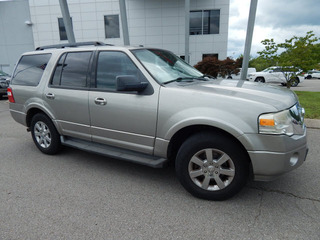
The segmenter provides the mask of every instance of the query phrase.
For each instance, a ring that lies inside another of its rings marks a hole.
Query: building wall
[[[24,0],[16,0],[12,1],[0,1],[0,36],[0,69],[10,74],[11,74],[14,67],[20,55],[26,51],[30,51],[34,49],[34,44],[32,31],[32,27],[24,23],[29,20],[30,22],[30,14],[28,1]]]
[[[185,12],[184,8],[185,4],[185,0],[126,0],[130,42],[131,45],[143,45],[149,47],[155,47],[164,48],[172,51],[179,56],[184,55],[185,31]],[[69,9],[72,20],[75,36],[77,42],[86,41],[99,41],[119,45],[123,45],[121,26],[120,29],[120,38],[105,38],[104,21],[104,15],[120,14],[119,0],[68,0]],[[201,54],[219,54],[219,59],[225,59],[227,55],[228,23],[229,13],[229,0],[191,0],[190,10],[205,10],[220,9],[220,33],[207,35],[194,35],[190,36],[190,63],[194,64],[203,59]],[[68,41],[61,41],[59,35],[58,18],[62,16],[58,0],[29,0],[31,17],[33,24],[32,28],[33,32],[35,47],[66,42]]]

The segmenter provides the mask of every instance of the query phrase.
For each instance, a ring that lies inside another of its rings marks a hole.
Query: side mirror
[[[269,70],[269,73],[273,73],[273,70]]]
[[[116,90],[119,91],[135,91],[140,92],[144,90],[148,85],[148,82],[141,82],[136,76],[130,75],[121,75],[116,77]]]

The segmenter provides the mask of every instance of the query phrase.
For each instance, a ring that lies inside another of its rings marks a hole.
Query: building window
[[[212,53],[210,54],[204,54],[202,55],[202,59],[204,59],[208,57],[213,57],[217,59],[218,59],[218,54]]]
[[[220,10],[201,10],[197,11],[190,11],[190,35],[196,35],[215,34],[219,34],[220,18]]]
[[[65,27],[64,23],[63,18],[58,18],[58,22],[59,30],[60,40],[68,40]],[[71,22],[72,25],[72,18],[70,18]]]
[[[105,30],[105,37],[108,38],[120,38],[119,21],[119,15],[106,15],[104,16]]]

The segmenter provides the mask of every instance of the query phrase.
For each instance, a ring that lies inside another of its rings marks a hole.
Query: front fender
[[[234,113],[217,109],[207,108],[191,108],[182,110],[172,115],[163,123],[158,132],[158,136],[166,140],[170,140],[175,133],[184,128],[189,126],[200,125],[209,126],[221,129],[227,132],[237,138],[246,133],[250,133],[257,132],[257,120],[253,118],[251,120],[235,115]],[[162,123],[161,119],[159,122]]]

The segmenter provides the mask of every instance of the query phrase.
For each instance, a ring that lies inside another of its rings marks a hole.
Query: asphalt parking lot
[[[0,100],[0,240],[13,239],[291,239],[320,239],[320,153],[319,145],[320,129],[308,129],[309,154],[304,165],[272,182],[250,182],[240,194],[230,200],[222,202],[213,202],[197,199],[188,194],[180,185],[172,168],[155,169],[115,160],[69,148],[64,149],[60,154],[53,156],[44,155],[37,150],[25,128],[14,122],[9,113],[7,100]]]
[[[320,79],[316,79],[314,78],[312,79],[306,79],[296,87],[292,87],[292,90],[297,91],[307,91],[316,92],[320,92]]]

